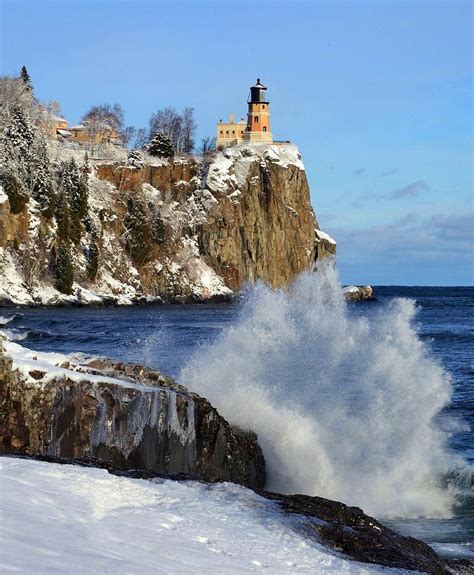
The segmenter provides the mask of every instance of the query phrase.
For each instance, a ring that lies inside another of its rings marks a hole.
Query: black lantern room
[[[256,84],[250,87],[250,93],[248,103],[262,103],[269,104],[266,96],[266,92],[267,88],[260,82],[260,78],[258,78]]]

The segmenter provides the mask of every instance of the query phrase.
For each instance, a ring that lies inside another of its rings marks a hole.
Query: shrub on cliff
[[[125,235],[126,239],[126,247],[128,252],[136,264],[140,265],[146,262],[149,256],[153,242],[153,234],[152,227],[147,215],[147,211],[142,201],[136,198],[129,198],[127,205],[128,213],[125,222],[126,231]]]
[[[147,150],[150,155],[160,157],[170,158],[174,156],[174,148],[173,143],[170,137],[164,134],[156,134],[148,145]]]
[[[60,245],[56,262],[55,273],[55,287],[61,292],[65,294],[71,294],[74,278],[73,267],[68,240],[63,240]]]

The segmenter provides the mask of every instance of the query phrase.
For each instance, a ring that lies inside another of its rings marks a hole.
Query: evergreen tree
[[[32,91],[34,89],[33,88],[30,76],[25,65],[23,65],[21,69],[20,76],[21,79],[25,85],[25,86],[28,91]]]
[[[57,202],[57,206],[55,214],[57,225],[57,236],[62,239],[65,240],[69,239],[70,229],[70,219],[69,202],[65,190],[61,187],[59,194]]]
[[[69,224],[68,236],[70,240],[77,244],[80,240],[82,231],[81,226],[81,222],[84,212],[87,211],[87,187],[81,186],[79,170],[73,157],[69,161],[61,163],[61,174],[60,193],[61,201],[66,200],[68,204]]]
[[[91,235],[91,239],[87,253],[87,263],[86,272],[87,276],[90,280],[94,280],[97,274],[99,266],[99,257],[100,253],[97,239],[97,235],[94,231]]]
[[[16,168],[15,164],[8,162],[4,168],[3,179],[3,184],[4,190],[8,197],[11,211],[14,215],[20,213],[29,200],[29,195],[23,179]]]
[[[127,160],[129,164],[137,168],[141,168],[144,164],[144,160],[142,155],[137,149],[133,149],[129,151]]]
[[[150,155],[155,156],[161,157],[170,158],[174,156],[174,148],[172,139],[168,136],[160,133],[155,135],[147,147],[147,150]]]
[[[55,212],[56,197],[54,184],[49,161],[44,143],[38,150],[34,157],[33,168],[33,176],[32,193],[35,200],[40,204],[40,208],[45,217],[52,218]]]
[[[71,294],[74,278],[73,268],[68,240],[61,241],[56,262],[55,275],[55,287],[61,292],[65,294]]]
[[[79,184],[77,196],[77,207],[79,215],[83,222],[88,213],[89,203],[88,205],[89,191],[89,173],[90,167],[88,159],[88,155],[86,152],[84,163],[81,169],[79,180]]]
[[[125,221],[125,225],[127,229],[127,249],[134,262],[140,265],[146,262],[149,256],[153,241],[153,236],[152,227],[148,219],[146,210],[141,200],[129,198],[128,203],[128,213]]]
[[[7,158],[16,160],[22,163],[26,163],[30,158],[30,153],[35,137],[35,129],[24,109],[20,106],[14,106],[11,111],[10,117],[4,130],[2,138],[4,147],[4,152]]]
[[[156,211],[154,215],[153,222],[153,229],[152,229],[154,241],[158,244],[161,244],[165,242],[166,232],[166,226],[164,221],[159,211]]]

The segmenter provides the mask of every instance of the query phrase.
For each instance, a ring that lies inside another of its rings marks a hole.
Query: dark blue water
[[[240,307],[238,303],[233,305],[205,306],[169,306],[97,309],[90,308],[30,309],[3,312],[4,318],[15,317],[3,327],[23,345],[40,351],[75,352],[104,355],[119,360],[142,363],[161,370],[165,374],[177,377],[181,368],[201,346],[213,341],[229,325],[236,320]],[[350,314],[370,316],[379,312],[394,296],[415,299],[419,308],[417,319],[419,336],[427,342],[433,353],[451,374],[454,386],[453,400],[447,408],[450,414],[455,414],[465,427],[452,437],[452,448],[461,454],[468,465],[474,466],[474,338],[474,288],[380,287],[374,289],[379,302],[350,305]],[[460,501],[453,518],[444,520],[408,520],[392,522],[394,528],[423,539],[432,544],[443,554],[457,556],[473,556],[472,546],[474,539],[474,512],[472,495]],[[466,494],[472,487],[472,478],[466,471]]]

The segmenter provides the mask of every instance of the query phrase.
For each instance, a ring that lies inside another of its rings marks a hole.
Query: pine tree
[[[28,91],[32,91],[34,89],[33,88],[30,76],[25,65],[23,65],[21,69],[20,76],[21,79],[25,85],[25,86]]]
[[[52,218],[55,212],[56,197],[54,184],[50,164],[45,145],[42,144],[35,155],[33,164],[32,187],[32,193],[34,198],[40,205],[41,211],[45,217]]]
[[[7,158],[24,163],[30,160],[30,153],[35,137],[35,129],[28,116],[21,106],[14,106],[11,111],[10,117],[9,121],[5,127],[2,138],[4,147],[4,152]]]
[[[60,186],[60,195],[62,203],[65,197],[68,204],[69,224],[68,236],[70,240],[77,244],[80,240],[82,231],[81,222],[83,216],[84,210],[87,211],[87,187],[81,189],[80,176],[78,168],[74,158],[69,159],[71,160],[62,163],[60,177],[61,181]]]
[[[161,157],[170,158],[174,156],[174,148],[173,143],[170,137],[164,134],[156,134],[148,145],[147,150],[150,155],[155,156]]]
[[[129,164],[137,168],[139,168],[143,167],[144,161],[142,154],[137,150],[133,149],[129,151],[127,160]]]
[[[147,216],[147,212],[143,204],[140,200],[130,198],[128,201],[128,214],[125,221],[125,225],[127,229],[127,249],[134,262],[140,265],[146,262],[149,256],[153,241],[153,235],[152,228]]]
[[[88,156],[86,152],[84,163],[81,169],[79,180],[78,190],[77,197],[77,207],[79,215],[83,222],[88,213],[89,203],[88,205],[89,191],[89,172],[90,168],[88,160]]]
[[[65,240],[69,239],[70,227],[70,219],[69,202],[65,190],[61,187],[57,201],[57,206],[55,214],[57,225],[57,236],[62,239]]]
[[[14,163],[8,162],[4,168],[3,179],[3,188],[8,197],[11,211],[14,215],[20,213],[29,200],[29,195],[23,179],[19,173],[17,167]]]
[[[161,244],[165,242],[166,234],[166,226],[164,221],[159,211],[156,211],[154,215],[153,222],[153,239],[157,244]]]
[[[95,232],[91,234],[91,239],[88,250],[87,255],[87,263],[86,272],[87,276],[90,280],[94,280],[97,274],[99,266],[99,259],[100,253],[97,239],[97,235]]]
[[[61,292],[65,294],[71,294],[74,278],[74,274],[69,245],[67,240],[61,241],[56,262],[55,277],[55,287]]]

